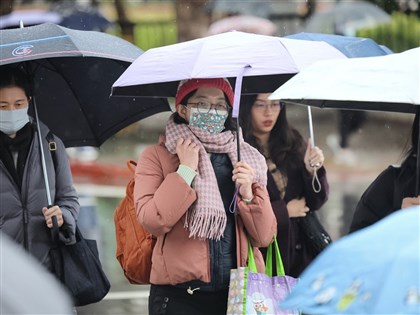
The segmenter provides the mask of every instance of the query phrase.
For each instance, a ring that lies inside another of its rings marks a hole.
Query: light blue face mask
[[[225,129],[224,125],[228,115],[219,115],[215,110],[211,110],[207,113],[203,113],[199,112],[196,108],[190,109],[189,126],[195,126],[212,134],[217,134],[221,132]]]
[[[29,108],[22,108],[24,109],[8,110],[0,110],[0,131],[8,135],[14,134],[27,124],[29,122],[29,118],[27,113]]]

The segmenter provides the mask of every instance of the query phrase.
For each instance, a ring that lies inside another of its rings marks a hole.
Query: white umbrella
[[[335,108],[369,110],[416,113],[416,105],[420,105],[420,47],[403,52],[384,56],[374,57],[319,61],[304,69],[277,89],[270,97],[270,99],[280,99],[287,102],[315,106],[323,108]]]
[[[66,314],[70,315],[73,314],[73,307],[68,293],[52,274],[42,267],[38,261],[27,253],[22,247],[13,241],[5,234],[0,231],[0,314]]]
[[[420,66],[420,47],[400,53],[375,57],[320,61],[304,69],[276,90],[268,99],[280,99],[287,102],[298,104],[302,104],[324,108],[335,108],[416,113],[420,114]],[[419,193],[420,163],[420,146],[418,146],[417,155],[416,193]]]

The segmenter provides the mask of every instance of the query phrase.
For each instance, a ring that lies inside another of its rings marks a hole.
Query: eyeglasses
[[[190,108],[195,108],[201,113],[207,113],[213,108],[216,110],[217,114],[222,115],[226,115],[227,117],[229,110],[229,106],[226,102],[221,102],[217,104],[213,104],[203,101],[198,101],[200,102],[191,103],[187,103],[187,105],[194,105],[189,107]]]
[[[267,101],[258,101],[258,100],[253,104],[253,108],[257,111],[261,113],[265,112],[268,108],[269,109],[274,112],[277,112],[283,109],[285,105],[285,103],[277,101],[265,102]]]

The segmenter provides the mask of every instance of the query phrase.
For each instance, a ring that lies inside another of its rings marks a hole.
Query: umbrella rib
[[[4,44],[0,44],[0,46],[1,48],[9,46],[26,44],[28,43],[32,43],[44,41],[60,39],[67,38],[71,37],[68,35],[61,35],[59,36],[51,37],[38,39],[21,41],[22,42],[16,42]]]

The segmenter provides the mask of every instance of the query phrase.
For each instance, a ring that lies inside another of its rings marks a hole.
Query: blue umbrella
[[[65,27],[78,30],[93,30],[105,32],[106,29],[110,27],[113,23],[103,16],[100,12],[96,11],[91,12],[79,10],[74,10],[71,14],[64,16],[62,20],[59,24]]]
[[[416,206],[411,208],[398,211],[375,224],[338,240],[324,250],[304,271],[298,284],[281,306],[287,309],[293,309],[298,308],[305,313],[312,314],[420,314],[420,207]]]
[[[368,57],[388,55],[393,52],[389,48],[380,45],[371,39],[367,38],[328,34],[318,33],[307,33],[303,32],[296,34],[285,36],[288,38],[304,40],[321,41],[326,42],[340,51],[349,58],[353,58]]]

